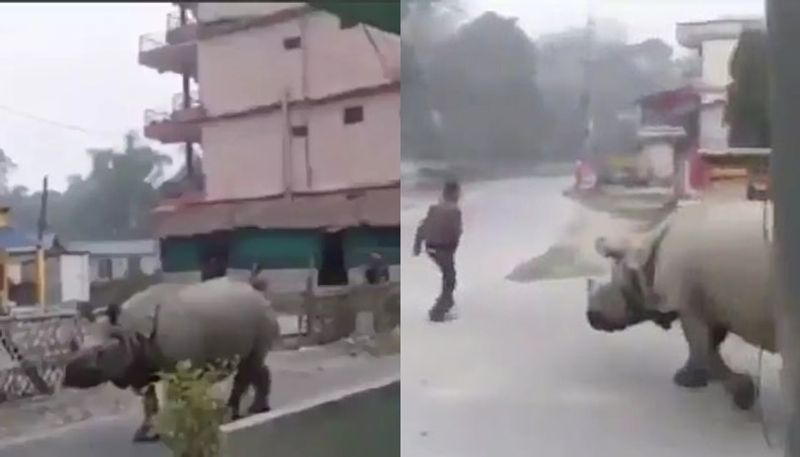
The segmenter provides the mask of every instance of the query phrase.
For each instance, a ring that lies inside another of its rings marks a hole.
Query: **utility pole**
[[[772,197],[774,202],[774,243],[773,250],[776,268],[778,345],[783,359],[782,385],[790,408],[785,453],[786,457],[800,457],[800,283],[797,279],[800,275],[800,169],[800,129],[796,127],[800,114],[800,60],[797,55],[797,45],[800,41],[800,3],[796,0],[767,0],[767,25],[769,41],[769,63],[771,82],[771,136],[770,181]]]
[[[182,75],[182,109],[189,109],[191,106],[190,79],[191,78],[188,69],[184,68]],[[194,178],[193,149],[193,145],[191,141],[187,141],[185,144],[185,154],[187,179],[190,181]],[[179,3],[180,21],[181,27],[188,25],[188,10],[186,4],[182,2]]]
[[[582,115],[584,116],[585,128],[583,141],[584,159],[589,161],[594,168],[598,165],[594,163],[593,138],[593,125],[591,83],[592,66],[594,57],[593,47],[594,39],[594,30],[595,24],[593,16],[590,10],[587,20],[586,31],[586,41],[585,45],[586,53],[584,65],[583,84],[583,91],[581,95],[581,105]]]

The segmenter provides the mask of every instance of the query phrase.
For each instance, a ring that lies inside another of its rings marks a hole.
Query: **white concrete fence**
[[[269,455],[273,457],[400,457],[400,373],[390,378],[331,394],[303,403],[291,408],[253,416],[221,426],[221,457],[248,457],[258,455]]]

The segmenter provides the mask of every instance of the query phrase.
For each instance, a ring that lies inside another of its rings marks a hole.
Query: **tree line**
[[[123,146],[120,150],[110,149],[92,149],[87,151],[92,163],[91,171],[85,176],[73,175],[68,178],[67,188],[62,192],[50,190],[48,194],[47,211],[47,229],[58,235],[61,240],[78,241],[115,240],[149,238],[153,232],[152,210],[161,198],[174,196],[175,190],[184,180],[185,166],[169,180],[165,180],[165,168],[172,163],[170,157],[142,143],[134,131],[124,137]],[[10,188],[6,185],[1,199],[2,204],[12,209],[11,217],[13,226],[30,234],[36,233],[41,204],[42,190],[31,190],[24,186],[17,186]],[[15,166],[6,153],[0,155],[0,165],[12,174]]]
[[[669,45],[656,38],[630,45],[626,41],[624,27],[611,21],[600,21],[592,29],[578,28],[543,36],[534,42],[514,19],[489,12],[467,21],[457,0],[408,0],[404,6],[403,50],[402,135],[404,157],[423,159],[443,159],[452,163],[467,159],[487,163],[535,163],[543,161],[572,161],[580,155],[587,128],[586,111],[592,117],[592,142],[598,154],[632,153],[636,148],[635,104],[637,99],[649,93],[678,87],[699,73],[700,63],[697,57],[676,57]],[[584,89],[588,83],[589,98]]]

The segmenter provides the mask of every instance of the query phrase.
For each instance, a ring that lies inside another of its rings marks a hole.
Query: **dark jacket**
[[[457,249],[462,233],[462,216],[458,204],[450,202],[444,201],[430,206],[427,214],[420,224],[416,233],[414,249],[418,253],[423,241],[428,248],[438,248]]]

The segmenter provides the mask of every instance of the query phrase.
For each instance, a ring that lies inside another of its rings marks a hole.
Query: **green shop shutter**
[[[391,265],[400,265],[400,227],[381,228],[367,227],[361,227],[347,230],[344,239],[345,259],[346,269],[355,268],[368,262],[370,253],[376,252],[382,255],[387,263]]]
[[[174,272],[183,272],[200,271],[201,267],[201,257],[199,247],[199,240],[191,238],[184,238],[173,237],[162,240],[161,245],[161,258],[162,270],[167,273]]]
[[[313,258],[314,264],[317,268],[321,263],[321,234],[313,230],[276,230],[244,229],[235,231],[232,238],[231,253],[229,264],[230,268],[249,270],[256,263],[267,269],[304,269],[309,267],[310,259]]]

